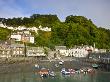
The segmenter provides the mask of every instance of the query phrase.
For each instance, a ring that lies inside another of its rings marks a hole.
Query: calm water
[[[56,77],[54,78],[48,78],[42,79],[39,77],[40,76],[36,74],[31,72],[32,73],[28,72],[30,73],[18,73],[14,74],[16,73],[12,74],[0,74],[0,82],[110,82],[110,73],[103,73],[89,74],[83,75],[85,74],[75,74],[74,76],[68,77],[70,76],[64,77],[62,76],[58,73]]]

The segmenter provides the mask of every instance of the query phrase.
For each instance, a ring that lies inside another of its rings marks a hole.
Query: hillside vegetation
[[[55,45],[64,45],[70,48],[75,46],[76,45],[92,45],[92,47],[95,42],[96,46],[96,47],[101,48],[110,48],[110,30],[100,27],[96,27],[98,26],[94,25],[92,21],[83,16],[72,16],[74,15],[67,16],[64,22],[61,22],[57,16],[58,15],[46,15],[34,14],[28,18],[27,17],[21,18],[14,18],[10,19],[1,18],[0,20],[8,26],[12,26],[15,27],[20,26],[33,27],[31,26],[39,27],[37,26],[42,25],[43,27],[47,27],[45,26],[52,28],[52,31],[50,32],[39,31],[39,35],[38,35],[35,33],[33,33],[35,37],[35,41],[34,46],[46,46],[52,48],[54,48]],[[7,29],[3,29],[1,30],[0,31],[0,39],[2,40],[6,39],[10,32],[11,31],[5,30]],[[5,37],[2,37],[3,36]]]

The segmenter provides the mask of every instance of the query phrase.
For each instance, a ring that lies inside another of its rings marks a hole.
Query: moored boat
[[[56,72],[50,71],[49,72],[49,76],[54,77],[55,77],[56,74],[54,73]]]
[[[66,68],[62,68],[61,71],[62,75],[70,75],[70,72],[65,69]]]
[[[92,64],[92,67],[96,69],[98,68],[98,64]]]
[[[41,71],[40,69],[39,73],[42,78],[44,78],[48,77],[49,74],[49,70],[45,68],[41,68]]]
[[[75,70],[73,69],[68,69],[62,68],[61,72],[63,76],[64,75],[71,75],[75,73]]]

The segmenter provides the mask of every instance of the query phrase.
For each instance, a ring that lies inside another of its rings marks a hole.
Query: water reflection
[[[89,74],[76,74],[72,76],[66,76],[64,77],[60,75],[62,74],[58,73],[57,72],[57,76],[54,78],[46,78],[44,79],[40,78],[40,76],[39,75],[32,72],[28,72],[30,73],[20,73],[6,74],[0,74],[0,82],[109,82],[110,80],[109,75],[110,77],[110,73],[103,73]]]

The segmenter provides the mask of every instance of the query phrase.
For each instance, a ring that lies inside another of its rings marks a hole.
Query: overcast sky
[[[28,17],[35,13],[38,14],[56,14],[62,22],[63,21],[64,21],[66,16],[73,15],[79,15],[87,17],[87,18],[92,20],[94,24],[96,24],[98,27],[101,26],[105,28],[109,28],[110,30],[110,0],[0,0],[0,18],[4,18],[21,17],[28,16]]]

